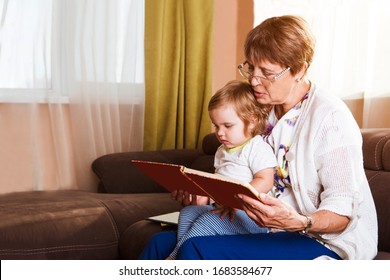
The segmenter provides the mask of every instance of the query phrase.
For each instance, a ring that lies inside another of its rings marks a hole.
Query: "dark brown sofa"
[[[212,133],[204,139],[202,151],[190,149],[118,153],[106,155],[95,160],[91,166],[99,179],[98,193],[93,193],[67,190],[61,191],[43,191],[14,193],[0,195],[0,259],[133,259],[137,257],[150,236],[155,232],[163,230],[159,225],[143,220],[150,216],[179,210],[180,206],[169,198],[169,194],[146,176],[131,163],[131,158],[180,164],[213,173],[213,156],[218,143]],[[379,252],[376,259],[390,259],[390,129],[362,130],[363,138],[364,165],[377,208],[379,228]]]

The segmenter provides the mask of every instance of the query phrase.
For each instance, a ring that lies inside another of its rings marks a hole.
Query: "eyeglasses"
[[[268,78],[263,76],[254,76],[253,73],[253,69],[252,71],[248,69],[249,65],[247,61],[246,61],[238,65],[238,69],[241,75],[242,76],[250,81],[254,78],[255,78],[257,82],[265,86],[267,86],[278,80],[281,77],[290,70],[290,67],[288,67],[279,73],[274,75],[272,78]]]

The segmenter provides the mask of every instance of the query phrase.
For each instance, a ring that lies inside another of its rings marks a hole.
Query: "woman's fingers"
[[[246,213],[250,219],[252,219],[255,223],[261,227],[265,227],[265,224],[263,218],[258,210],[256,210],[252,207],[248,205],[244,205],[243,208]]]

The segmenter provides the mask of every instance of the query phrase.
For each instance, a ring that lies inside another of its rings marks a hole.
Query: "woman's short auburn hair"
[[[249,64],[254,65],[265,61],[285,67],[290,67],[291,74],[297,74],[306,62],[309,67],[313,59],[315,46],[315,39],[306,21],[302,18],[297,16],[285,15],[286,16],[274,17],[267,19],[250,31],[247,36],[244,48],[245,56]]]
[[[269,112],[271,107],[268,105],[263,105],[257,102],[253,94],[253,90],[251,86],[248,82],[236,80],[232,80],[214,94],[211,98],[208,105],[208,112],[218,108],[229,105],[232,106],[237,115],[243,122],[247,133],[253,136],[260,134],[264,134],[266,132]],[[252,131],[248,131],[248,127],[252,120],[256,121],[255,127]]]

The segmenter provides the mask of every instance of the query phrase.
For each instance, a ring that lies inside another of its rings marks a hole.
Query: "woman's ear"
[[[308,68],[308,64],[309,63],[305,62],[301,69],[295,76],[295,80],[296,82],[300,82],[302,80],[306,73]]]

